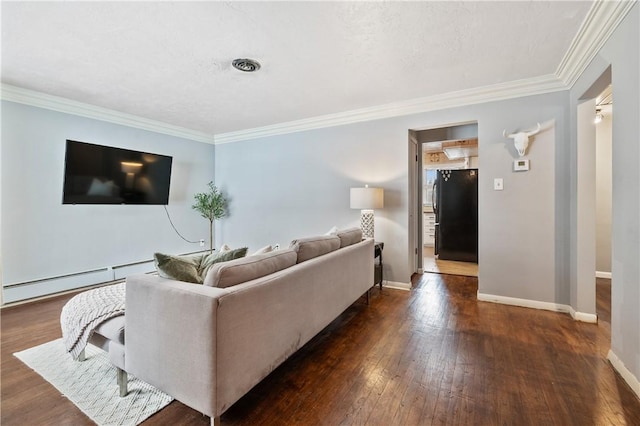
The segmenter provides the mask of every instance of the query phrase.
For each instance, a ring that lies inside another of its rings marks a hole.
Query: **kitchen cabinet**
[[[435,212],[426,210],[423,213],[423,246],[433,247],[435,244]]]

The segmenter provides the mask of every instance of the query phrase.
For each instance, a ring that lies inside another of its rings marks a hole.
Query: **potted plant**
[[[203,217],[209,220],[210,224],[210,252],[213,252],[213,232],[214,220],[224,217],[226,213],[227,201],[223,194],[218,189],[211,180],[208,184],[209,190],[208,192],[196,193],[194,196],[195,202],[192,206],[193,209],[198,211],[201,215]]]

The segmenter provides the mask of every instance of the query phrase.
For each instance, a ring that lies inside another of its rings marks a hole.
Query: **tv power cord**
[[[163,205],[165,212],[170,223],[172,227],[178,236],[185,241],[192,244],[202,244],[203,240],[196,241],[192,241],[184,237],[177,229],[173,223],[169,213],[166,205]]]

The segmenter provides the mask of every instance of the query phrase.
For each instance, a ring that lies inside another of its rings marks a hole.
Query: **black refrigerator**
[[[478,169],[459,169],[457,170],[438,170],[433,189],[433,207],[435,215],[435,253],[439,259],[470,262],[478,263]]]

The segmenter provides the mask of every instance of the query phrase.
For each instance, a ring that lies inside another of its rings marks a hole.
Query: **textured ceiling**
[[[2,2],[2,82],[211,134],[219,134],[522,79],[554,73],[593,2],[560,1],[506,2],[190,2]],[[263,69],[254,74],[242,73],[230,67],[231,60],[240,56],[260,60]]]

